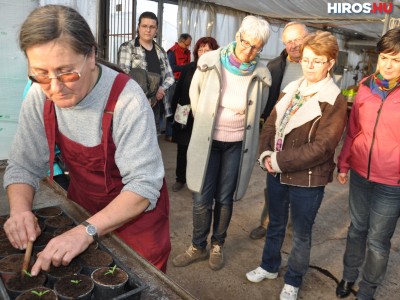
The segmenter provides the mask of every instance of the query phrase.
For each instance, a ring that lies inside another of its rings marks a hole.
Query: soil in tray
[[[44,222],[45,225],[47,230],[53,232],[58,229],[61,228],[73,225],[73,220],[68,217],[64,215],[60,215],[60,216],[53,217],[51,218],[47,218]]]
[[[50,207],[46,207],[39,209],[35,211],[35,215],[43,219],[58,216],[62,214],[63,213],[61,209],[61,208],[54,206]]]
[[[48,232],[42,232],[38,237],[33,244],[34,250],[36,252],[38,252],[44,249],[47,244],[54,236],[52,233]]]
[[[93,280],[103,285],[109,286],[116,285],[126,282],[127,282],[128,278],[128,274],[123,270],[119,268],[116,268],[113,274],[106,274],[108,270],[112,270],[112,267],[108,267],[106,268],[102,268],[98,269],[92,273],[92,276]]]
[[[6,234],[3,228],[3,225],[1,225],[0,232],[0,241],[3,242],[1,241],[6,241],[8,239]]]
[[[52,290],[48,288],[44,287],[38,287],[33,289],[26,291],[17,297],[16,300],[57,300],[57,294]],[[40,296],[32,292],[36,292],[38,293],[43,292],[41,293],[46,292]]]
[[[69,276],[80,273],[82,266],[79,260],[75,259],[71,261],[69,265],[56,267],[52,265],[50,268],[49,272],[47,273],[48,279],[48,286],[53,286],[55,282],[61,278],[68,276]]]
[[[5,216],[0,216],[0,224],[1,228],[2,228],[7,219],[7,217]]]
[[[18,294],[30,289],[38,287],[43,286],[45,282],[47,277],[44,273],[41,273],[37,276],[31,277],[27,275],[21,277],[20,273],[16,273],[6,281],[5,286],[9,293],[14,295],[15,296]]]
[[[79,260],[82,262],[83,266],[83,271],[82,273],[89,275],[96,269],[102,267],[106,267],[110,266],[113,262],[113,258],[108,252],[97,249],[89,249],[84,252],[79,256]]]
[[[55,283],[54,289],[59,296],[64,297],[68,299],[75,299],[82,296],[92,292],[93,288],[94,288],[94,284],[92,280],[89,276],[81,274],[76,275],[68,276],[62,278]]]
[[[104,300],[108,300],[113,298],[124,293],[124,288],[129,278],[128,274],[123,270],[115,267],[106,267],[100,268],[94,271],[91,276],[93,280],[95,285],[94,290],[94,299]]]
[[[23,251],[19,249],[13,247],[9,241],[7,240],[0,242],[0,258],[3,258],[9,255],[14,254],[19,254],[23,253]]]
[[[6,257],[0,260],[0,272],[3,279],[3,280],[8,277],[10,277],[10,274],[20,273],[22,265],[24,258],[24,254],[14,254]]]
[[[57,236],[62,234],[66,232],[67,231],[71,230],[71,229],[75,227],[73,226],[67,226],[65,227],[59,228],[57,229],[53,232],[54,236]]]

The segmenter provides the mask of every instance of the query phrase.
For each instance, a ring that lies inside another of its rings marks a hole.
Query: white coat
[[[198,62],[198,68],[193,77],[190,88],[190,97],[191,105],[194,117],[194,122],[192,134],[187,154],[187,168],[186,175],[188,188],[194,192],[202,193],[212,142],[213,133],[215,125],[215,121],[221,97],[221,69],[223,66],[220,61],[221,48],[217,50],[209,52],[201,56]],[[245,194],[256,159],[258,147],[260,117],[267,103],[269,88],[271,84],[271,76],[269,70],[259,62],[253,72],[252,77],[247,88],[246,121],[238,179],[234,196],[234,200],[240,200]]]

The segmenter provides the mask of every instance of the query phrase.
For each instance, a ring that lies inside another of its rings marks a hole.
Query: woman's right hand
[[[347,173],[338,173],[337,175],[337,179],[339,182],[339,183],[343,184],[347,183],[348,179],[348,177]]]
[[[26,211],[18,213],[9,216],[7,220],[4,225],[4,229],[7,236],[10,242],[14,247],[22,250],[26,248],[28,241],[35,241],[38,236],[40,235],[41,231],[38,220],[32,211]]]

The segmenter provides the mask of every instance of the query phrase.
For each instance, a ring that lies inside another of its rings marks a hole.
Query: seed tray
[[[124,293],[109,300],[124,300],[122,299],[131,300],[140,300],[142,291],[149,287],[145,282],[144,282],[133,272],[123,264],[121,260],[117,257],[103,245],[100,240],[98,243],[98,249],[105,251],[111,255],[115,264],[120,268],[127,272],[129,276],[129,279],[124,289]],[[11,300],[11,299],[5,287],[3,280],[0,277],[0,299],[7,300]],[[69,215],[63,209],[63,214],[73,220],[76,225],[78,223]],[[92,296],[92,300],[96,300],[93,295]],[[61,208],[56,206],[54,207]],[[46,229],[43,231],[46,232]]]

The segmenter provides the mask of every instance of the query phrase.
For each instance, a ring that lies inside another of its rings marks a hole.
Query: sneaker
[[[288,284],[285,284],[281,292],[280,296],[280,300],[296,300],[297,298],[299,288]]]
[[[212,270],[216,271],[220,269],[224,266],[224,261],[222,249],[222,246],[215,244],[216,245],[212,245],[211,248],[209,260],[209,265]]]
[[[251,231],[250,236],[250,238],[255,240],[258,239],[264,238],[266,235],[267,229],[260,225],[261,226],[259,226]]]
[[[208,253],[206,249],[200,249],[196,248],[193,244],[185,252],[175,257],[172,261],[173,265],[176,267],[184,267],[192,263],[199,261],[204,260],[208,257]]]
[[[265,279],[276,279],[278,275],[278,272],[274,273],[271,273],[267,271],[260,267],[255,268],[257,269],[251,271],[247,273],[246,274],[247,279],[252,282],[256,283],[260,282]]]
[[[180,191],[184,186],[184,183],[177,181],[173,184],[172,189],[175,193],[176,192]]]

